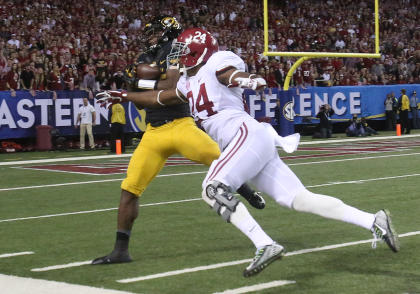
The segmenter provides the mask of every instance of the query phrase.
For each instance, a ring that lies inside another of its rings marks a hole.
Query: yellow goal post
[[[375,0],[375,11],[374,15],[375,23],[375,53],[353,53],[331,52],[282,52],[268,51],[268,0],[263,0],[264,18],[264,50],[263,54],[266,56],[274,56],[297,57],[301,57],[293,65],[290,69],[286,77],[284,84],[284,90],[288,90],[291,77],[293,73],[301,63],[310,58],[337,57],[344,57],[367,58],[379,58],[381,57],[379,45],[379,0]]]

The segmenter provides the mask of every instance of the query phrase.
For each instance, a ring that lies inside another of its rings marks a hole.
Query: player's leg
[[[85,139],[86,129],[86,125],[84,124],[80,124],[80,149],[85,149]]]
[[[183,118],[177,120],[176,127],[173,129],[174,133],[174,140],[177,152],[189,159],[210,166],[212,162],[221,156],[219,147],[205,132],[198,128],[192,118]],[[254,207],[258,209],[263,209],[265,206],[265,202],[261,194],[253,190],[245,183],[236,190],[243,197]]]
[[[132,261],[128,251],[129,241],[133,224],[138,215],[138,196],[132,193],[125,190],[121,190],[120,204],[118,210],[118,222],[117,226],[116,239],[113,251],[109,254],[95,259],[92,262],[93,265],[104,264],[121,263],[128,262]]]
[[[273,139],[268,133],[263,126],[252,121],[247,124],[243,124],[235,137],[222,153],[218,159],[213,162],[203,183],[203,190],[202,197],[223,219],[231,223],[249,238],[258,250],[254,259],[244,272],[244,276],[250,276],[258,273],[272,262],[282,257],[284,253],[284,248],[280,245],[276,243],[267,235],[256,221],[250,214],[245,206],[231,192],[238,188],[241,184],[256,176],[269,158],[268,154],[272,154],[275,150]]]
[[[86,127],[86,129],[89,141],[90,149],[94,149],[95,147],[94,139],[92,129],[92,124],[87,124]]]
[[[329,196],[313,193],[306,189],[298,178],[282,160],[276,155],[264,168],[258,176],[254,178],[251,182],[255,184],[258,189],[274,198],[279,204],[293,209],[297,211],[311,213],[324,217],[349,223],[359,226],[372,231],[377,231],[377,235],[381,233],[380,237],[385,240],[392,250],[398,251],[398,243],[397,236],[393,228],[388,211],[379,212],[375,215],[358,209],[346,204],[339,199]],[[380,231],[376,230],[378,226],[387,232]],[[382,235],[386,236],[387,240]]]
[[[111,125],[110,132],[110,149],[111,153],[116,153],[116,144],[117,132],[117,128],[116,123],[112,123]]]
[[[140,143],[131,157],[127,171],[127,175],[121,185],[122,190],[118,212],[118,220],[116,238],[114,249],[111,253],[105,256],[97,258],[91,264],[106,264],[126,262],[131,261],[128,251],[128,246],[134,222],[138,215],[138,198],[144,191],[149,184],[162,168],[168,156],[168,152],[170,141],[167,136],[166,132],[150,130],[148,129],[145,133]]]

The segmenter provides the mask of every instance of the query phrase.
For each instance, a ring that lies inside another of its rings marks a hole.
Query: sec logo
[[[295,102],[291,101],[285,104],[283,108],[283,114],[284,118],[290,121],[294,121],[295,114],[294,109],[294,103]]]
[[[146,123],[145,118],[146,120],[146,114],[145,110],[138,110],[133,103],[129,102],[128,109],[129,118],[130,124],[133,130],[137,132],[144,132],[146,129]]]

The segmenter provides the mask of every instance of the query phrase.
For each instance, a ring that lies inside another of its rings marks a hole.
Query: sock
[[[127,251],[128,249],[130,235],[130,231],[117,231],[116,236],[116,240],[114,250],[117,251]]]
[[[298,211],[311,213],[319,215],[323,217],[338,220],[360,226],[369,230],[372,228],[375,218],[375,214],[368,213],[348,205],[336,198],[324,195],[313,193],[305,189],[302,193],[297,194],[293,202],[292,207]]]
[[[268,245],[272,244],[274,242],[263,230],[260,226],[250,214],[246,207],[243,203],[239,203],[236,208],[235,212],[231,215],[230,222],[249,238],[254,244],[256,248],[259,248]]]

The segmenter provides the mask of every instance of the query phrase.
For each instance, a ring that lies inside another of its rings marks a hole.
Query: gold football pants
[[[158,127],[152,127],[149,123],[139,144],[131,157],[127,171],[127,175],[121,184],[121,188],[138,196],[142,194],[146,188],[153,179],[160,171],[164,165],[168,157],[177,153],[193,161],[201,163],[209,166],[213,161],[219,157],[220,153],[218,145],[204,132],[197,127],[194,121],[191,117],[184,117],[170,122]]]

